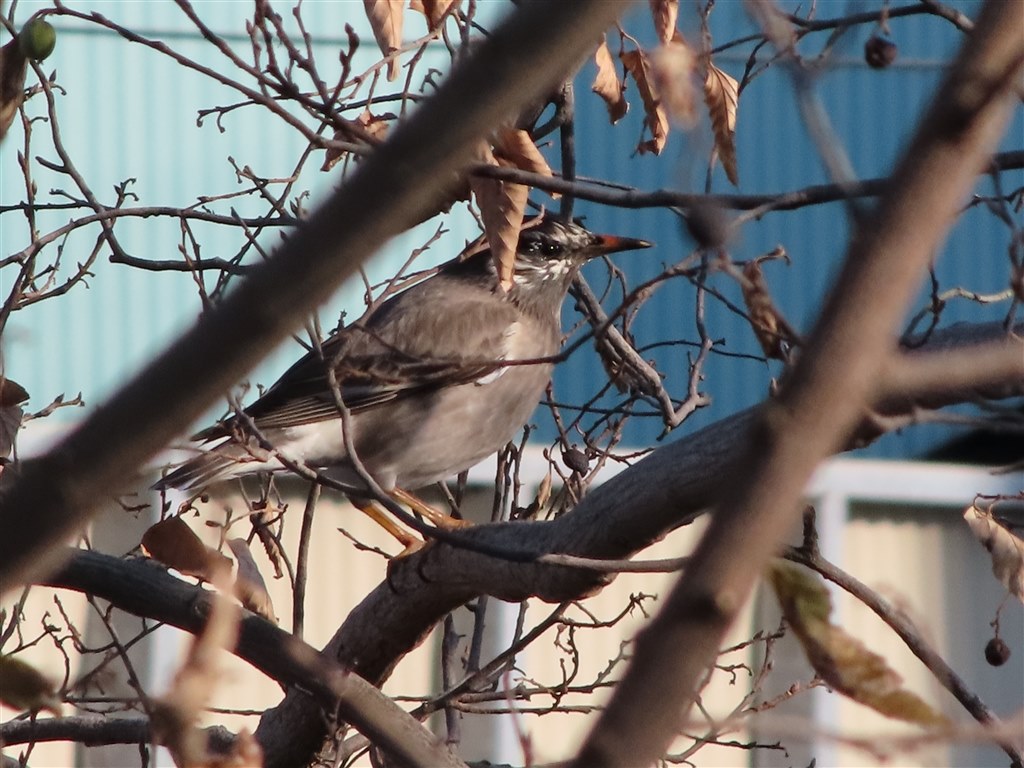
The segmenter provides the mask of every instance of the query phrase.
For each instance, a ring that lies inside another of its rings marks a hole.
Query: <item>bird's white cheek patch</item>
[[[502,350],[499,359],[502,361],[520,359],[516,352],[521,337],[522,325],[519,321],[514,321],[503,331]],[[501,366],[474,381],[474,385],[481,386],[494,382],[508,371],[508,366]]]

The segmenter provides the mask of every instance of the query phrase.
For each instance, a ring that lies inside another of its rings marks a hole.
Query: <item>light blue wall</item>
[[[43,68],[56,71],[63,93],[56,98],[63,138],[74,163],[102,202],[113,203],[113,186],[129,178],[139,206],[181,206],[195,203],[198,196],[240,191],[229,157],[263,177],[289,177],[306,144],[300,133],[259,107],[247,107],[225,115],[223,134],[212,118],[197,126],[198,109],[238,102],[240,95],[142,45],[132,44],[99,27],[61,17],[53,20],[58,30],[58,46]],[[201,305],[192,277],[181,273],[150,273],[107,262],[109,248],[104,248],[88,280],[63,297],[30,306],[14,314],[3,337],[4,370],[32,394],[31,409],[42,407],[58,394],[82,392],[89,406],[98,403],[196,316]],[[172,2],[81,2],[74,7],[95,10],[149,38],[168,41],[177,51],[231,77],[236,71],[213,47],[197,36],[194,26]],[[355,65],[366,68],[379,57],[361,2],[307,2],[302,5],[304,22],[314,36],[323,78],[329,82],[339,73],[337,50],[346,45],[345,23],[353,24],[363,40]],[[115,226],[119,238],[130,255],[148,260],[180,260],[181,228],[175,220],[165,219],[121,219]],[[204,21],[245,55],[249,44],[244,25],[251,2],[202,2],[195,5]],[[25,193],[15,154],[23,148],[23,133],[17,123],[0,148],[0,205],[23,201]],[[438,226],[433,221],[402,237],[367,267],[373,281],[388,278]],[[246,240],[237,229],[199,223],[193,226],[204,257],[232,257]],[[464,212],[448,222],[452,232],[422,261],[422,267],[454,254],[475,232]],[[308,164],[295,189],[309,189],[308,206],[339,180],[340,165],[331,173],[321,173],[322,151]],[[7,256],[27,247],[25,218],[15,212],[0,215],[0,255]],[[94,226],[64,243],[63,276],[88,254],[99,230]],[[352,283],[322,313],[323,328],[333,328],[343,307],[359,312],[363,287]],[[268,385],[300,350],[291,342],[253,373],[253,381]],[[210,205],[223,214],[266,215],[269,207],[250,196]],[[53,201],[52,187],[76,193],[66,177],[36,167],[40,199]],[[29,155],[56,160],[45,126],[37,123]],[[44,233],[67,223],[73,214],[57,211],[40,214],[37,227]],[[418,71],[445,66],[447,51],[429,51]],[[405,28],[410,36],[426,32],[422,17],[410,13]],[[290,31],[296,33],[290,3],[279,6]],[[15,267],[0,270],[0,283],[6,289],[14,279]],[[42,96],[28,102],[32,115],[46,114]],[[279,232],[267,231],[259,240],[268,250],[280,237]],[[42,4],[21,3],[18,11],[21,22]],[[401,87],[382,80],[377,93],[398,92]],[[51,418],[61,421],[81,414],[63,410]]]

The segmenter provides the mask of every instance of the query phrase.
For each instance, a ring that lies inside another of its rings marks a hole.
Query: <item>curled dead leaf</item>
[[[452,4],[454,0],[411,0],[408,9],[422,13],[426,17],[429,31],[433,31],[438,28]]]
[[[170,517],[153,525],[143,534],[141,545],[149,556],[186,575],[194,576],[210,582],[216,582],[232,570],[230,559],[203,543],[187,524],[179,517]]]
[[[606,37],[602,37],[602,42],[598,45],[594,56],[597,72],[591,88],[605,103],[608,110],[610,122],[614,124],[628,112],[628,103],[624,96],[625,85],[619,79],[615,64],[607,45]]]
[[[402,30],[403,0],[363,0],[365,10],[376,40],[383,55],[388,56],[401,48]],[[400,66],[399,60],[396,56],[388,62],[388,80],[393,81],[397,79]]]
[[[673,40],[675,35],[679,8],[679,0],[649,0],[649,3],[656,32],[660,41],[664,45]]]
[[[985,547],[991,557],[993,574],[1008,590],[1024,603],[1024,541],[995,519],[990,511],[973,504],[965,510],[964,517],[974,535]]]
[[[816,673],[832,688],[886,716],[923,725],[945,725],[948,721],[915,694],[902,688],[900,675],[889,667],[884,657],[872,652],[859,641],[828,621],[832,608],[829,594],[825,587],[805,570],[781,561],[776,561],[769,566],[767,574],[768,580],[775,593],[787,622],[796,635]]]
[[[651,73],[663,107],[674,120],[683,128],[690,129],[696,125],[698,118],[697,106],[698,98],[698,86],[695,76],[697,69],[697,58],[690,47],[681,40],[669,42],[656,49],[651,57]]]
[[[234,538],[227,541],[228,546],[234,556],[237,566],[232,592],[244,607],[274,623],[278,623],[272,601],[261,573],[246,540],[242,538]]]
[[[509,290],[513,284],[515,255],[529,191],[527,186],[515,183],[477,177],[471,177],[470,185],[476,197],[485,229],[485,234],[498,268],[500,284],[504,290]],[[506,167],[518,167],[548,175],[552,172],[524,130],[504,128],[497,132],[494,151],[485,143],[481,143],[477,154],[479,159],[488,164]]]
[[[13,380],[0,376],[0,459],[6,459],[12,452],[16,435],[21,426],[24,413],[21,404],[29,398],[27,391]]]
[[[392,113],[386,113],[379,115],[375,115],[365,109],[355,120],[344,120],[346,127],[335,130],[333,140],[339,142],[364,141],[380,141],[384,139],[392,121],[397,120],[397,116]],[[321,167],[321,171],[328,171],[341,159],[347,154],[347,150],[332,146],[327,148],[324,162]]]
[[[0,655],[0,702],[16,710],[29,710],[33,711],[46,710],[57,716],[61,716],[61,704],[56,692],[56,684],[48,677],[26,662],[12,655]]]
[[[738,82],[724,71],[709,62],[704,85],[704,96],[708,107],[715,139],[715,149],[729,180],[734,186],[738,186],[738,172],[735,142],[735,131],[738,107]]]
[[[660,154],[667,141],[669,127],[667,114],[662,105],[650,72],[650,63],[646,54],[638,49],[620,53],[620,58],[626,70],[632,77],[638,88],[644,107],[645,114],[644,125],[651,135],[649,140],[641,141],[637,150],[642,154],[649,153]]]
[[[799,336],[786,320],[774,304],[766,279],[757,260],[751,260],[743,267],[743,275],[746,279],[741,288],[752,328],[765,355],[770,359],[787,360],[790,348],[799,343]]]

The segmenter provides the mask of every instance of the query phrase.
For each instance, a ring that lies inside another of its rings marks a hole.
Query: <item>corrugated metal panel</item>
[[[287,176],[303,144],[294,132],[250,107],[227,115],[225,135],[210,121],[196,129],[196,109],[238,100],[205,78],[188,72],[155,53],[94,29],[61,22],[59,45],[46,68],[56,67],[69,95],[59,98],[65,139],[77,164],[107,201],[116,182],[136,176],[132,189],[145,204],[180,204],[198,195],[239,189],[226,159],[230,154],[264,176]],[[35,408],[59,392],[83,392],[95,404],[194,317],[199,306],[190,277],[146,274],[100,262],[89,287],[17,314],[4,337],[5,369],[31,391]],[[860,175],[883,174],[905,139],[960,35],[949,24],[930,16],[891,20],[902,58],[889,71],[871,71],[859,61],[866,30],[852,31],[836,51],[841,66],[822,77],[818,90]],[[765,270],[780,307],[796,326],[807,329],[845,245],[847,229],[841,205],[773,215],[745,227],[733,254],[744,259],[785,243],[795,265],[769,264]],[[798,116],[791,84],[778,67],[759,78],[742,96],[737,136],[742,193],[795,188],[827,180]],[[703,168],[690,152],[706,153],[711,144],[706,130],[685,139],[674,133],[664,158],[632,157],[642,118],[637,103],[621,125],[608,127],[603,103],[588,94],[590,73],[586,69],[578,87],[580,175],[614,179],[646,188],[702,189]],[[692,246],[669,211],[620,211],[583,203],[578,207],[594,228],[658,240],[658,250],[616,257],[633,284],[657,274],[663,264],[679,260]],[[940,266],[941,283],[990,292],[1002,287],[1005,234],[986,213],[972,211],[954,233]],[[713,354],[702,387],[715,401],[680,430],[682,434],[763,399],[778,365]],[[195,38],[191,25],[170,2],[103,3],[102,12],[158,36],[172,34],[176,45],[205,63],[231,71],[212,47]],[[678,278],[660,289],[632,326],[640,346],[673,337],[695,343],[693,286]],[[146,258],[175,258],[182,234],[172,221],[133,220],[118,223],[119,234],[132,254]],[[341,3],[308,3],[302,9],[320,47],[332,61],[347,20],[365,32],[361,5]],[[606,377],[588,346],[574,354],[556,375],[556,396],[563,401],[582,403],[600,389]],[[759,350],[745,321],[709,298],[707,326],[725,354],[757,355]],[[245,4],[205,3],[199,9],[211,27],[242,41]],[[683,391],[691,346],[672,346],[650,352],[676,392]],[[739,3],[718,3],[711,17],[716,40],[726,40],[752,28]],[[935,440],[936,430],[914,429],[905,438],[887,438],[872,450],[877,456],[916,453]],[[231,256],[243,241],[235,234],[199,225],[204,256]],[[387,276],[432,226],[403,238],[370,268],[377,277]],[[628,444],[650,444],[662,431],[658,418],[640,416],[627,431]],[[291,344],[254,373],[253,380],[268,383],[297,352]],[[325,328],[333,325],[340,307],[358,307],[359,285],[344,289],[323,315]],[[5,255],[24,245],[17,222],[7,215],[0,235]],[[458,219],[447,243],[432,250],[437,259],[456,250],[471,229]],[[21,199],[18,175],[5,171],[0,182],[4,202]],[[72,263],[92,246],[93,234],[70,241],[65,260]],[[317,195],[337,177],[311,171],[301,181]],[[712,282],[730,301],[741,303],[732,281],[717,276]],[[0,151],[0,169],[13,168],[16,145],[9,139]],[[978,312],[974,307],[954,302],[946,313],[949,321]],[[538,439],[551,439],[554,427],[540,410]],[[41,173],[40,188],[67,187],[65,179]],[[743,57],[723,55],[717,61],[738,75]],[[258,204],[241,198],[233,203],[241,213],[263,212]],[[66,213],[41,216],[43,229],[65,222]],[[596,288],[605,278],[600,264],[587,269]],[[821,4],[822,14],[846,13],[846,5]],[[648,29],[642,7],[630,29]],[[715,172],[715,191],[730,191],[720,171]],[[1024,122],[1019,117],[1010,137],[1024,134]],[[972,14],[977,2],[956,4]],[[268,232],[262,242],[272,245],[278,234]],[[489,13],[504,6],[483,4]]]
[[[103,202],[113,201],[112,185],[134,177],[130,190],[142,205],[189,205],[200,195],[232,193],[241,189],[228,162],[230,156],[262,177],[289,177],[306,143],[297,132],[260,108],[248,107],[227,114],[222,134],[212,118],[196,127],[197,110],[240,101],[239,95],[145,47],[129,43],[97,27],[57,19],[59,42],[45,68],[56,69],[67,94],[57,97],[64,141],[75,164]],[[95,276],[60,299],[40,303],[15,314],[3,338],[4,370],[32,393],[31,408],[41,407],[57,394],[83,392],[89,405],[97,404],[195,317],[200,306],[191,277],[182,274],[148,273],[108,263],[106,247],[92,270]],[[103,14],[152,38],[170,40],[177,50],[232,77],[234,68],[202,38],[175,5],[169,2],[125,3],[102,3]],[[314,33],[326,80],[338,75],[337,50],[346,43],[344,23],[355,25],[363,40],[358,67],[377,60],[361,3],[313,3],[302,6],[304,19]],[[131,255],[146,259],[180,259],[181,229],[175,221],[131,218],[117,222],[118,237]],[[244,21],[252,5],[233,3],[205,3],[196,8],[210,28],[222,32],[245,54]],[[438,225],[433,221],[399,239],[367,268],[374,281],[389,277]],[[14,157],[22,138],[16,126],[0,151],[0,193],[6,205],[25,196]],[[195,224],[204,257],[231,257],[245,243],[244,237],[232,228]],[[467,216],[453,216],[448,237],[424,258],[423,265],[454,254],[473,233]],[[356,282],[346,288],[322,311],[324,329],[333,328],[342,308],[359,311],[363,287]],[[315,202],[339,176],[319,172],[320,158],[314,157],[295,189],[309,189]],[[300,351],[290,343],[253,373],[253,380],[268,384]],[[14,214],[5,214],[0,239],[5,256],[25,246],[24,228]],[[64,262],[72,266],[86,257],[98,230],[94,228],[67,241]],[[226,214],[231,207],[242,215],[265,215],[267,206],[250,196],[211,206]],[[76,192],[63,177],[42,170],[37,177],[42,193],[54,187]],[[44,233],[67,222],[71,216],[63,211],[40,214],[39,227]],[[40,124],[31,153],[54,158]],[[447,55],[429,53],[419,71],[446,66]],[[278,241],[279,232],[267,231],[260,240],[268,248]],[[41,97],[29,103],[34,114],[45,108]],[[18,10],[26,19],[35,6],[22,2]],[[59,421],[76,415],[63,410],[51,417]],[[294,20],[285,12],[284,24],[294,31]],[[411,19],[407,29],[419,35]]]
[[[900,48],[900,58],[889,70],[871,70],[862,61],[863,44],[872,28],[852,30],[834,51],[838,65],[820,77],[816,90],[860,177],[885,176],[903,147],[962,35],[949,24],[930,15],[891,19],[892,36]],[[747,225],[732,250],[735,259],[749,258],[783,244],[794,261],[791,268],[775,262],[764,268],[778,306],[798,329],[808,330],[845,249],[849,231],[842,205],[832,205],[771,215]],[[792,84],[782,67],[774,67],[753,82],[740,98],[737,144],[742,193],[753,193],[795,189],[829,181],[800,117]],[[703,172],[689,151],[707,152],[710,139],[698,129],[696,138],[673,135],[662,159],[630,158],[640,127],[639,103],[632,91],[633,110],[619,126],[608,126],[603,104],[588,95],[590,72],[584,71],[578,83],[579,175],[613,179],[647,189],[665,187],[694,192],[703,189]],[[958,224],[940,258],[937,273],[943,290],[956,285],[987,293],[1005,288],[1007,232],[991,214],[973,210]],[[634,284],[657,272],[659,262],[674,263],[693,246],[670,214],[663,212],[624,212],[580,204],[593,226],[657,239],[658,251],[616,258]],[[707,363],[702,389],[714,396],[713,406],[695,415],[679,432],[686,433],[764,398],[779,365],[715,355]],[[678,280],[660,290],[641,312],[633,327],[639,346],[668,338],[698,339],[693,322],[695,290],[683,280]],[[590,350],[578,352],[555,376],[558,399],[581,403],[598,390],[605,378]],[[724,353],[760,355],[748,324],[709,296],[706,325]],[[942,427],[917,427],[903,435],[886,437],[866,452],[878,456],[914,456],[950,433]],[[740,3],[718,3],[711,18],[716,44],[753,30]],[[652,353],[675,393],[685,393],[687,347],[676,347]],[[1008,305],[984,309],[954,300],[943,316],[943,325],[964,319],[1001,319]],[[627,444],[650,444],[663,430],[658,418],[634,419],[627,431]],[[738,76],[743,70],[747,49],[717,57],[718,65]],[[743,303],[732,279],[717,276],[710,283],[740,307]],[[1024,120],[1019,113],[1004,143],[1008,149],[1024,137]],[[820,3],[818,17],[838,16],[854,9],[846,4]],[[714,192],[733,192],[720,170],[715,173]],[[642,8],[628,28],[632,32],[649,28]],[[825,38],[819,34],[816,43],[803,43],[803,55],[814,55]],[[970,15],[977,11],[977,1],[952,4]],[[927,292],[923,292],[914,310],[927,306]],[[601,405],[612,405],[617,398],[606,398]],[[600,281],[600,266],[590,272]],[[540,434],[553,435],[549,424]],[[991,189],[983,179],[978,188]]]

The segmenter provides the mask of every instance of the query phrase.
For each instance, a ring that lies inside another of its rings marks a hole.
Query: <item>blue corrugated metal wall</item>
[[[820,77],[816,89],[859,177],[887,176],[963,35],[946,22],[931,15],[891,19],[892,38],[899,45],[900,57],[889,70],[871,70],[863,61],[863,45],[872,30],[868,27],[849,32],[834,52],[835,64]],[[720,169],[714,173],[713,192],[774,193],[830,181],[801,121],[790,77],[778,66],[756,79],[740,98],[736,138],[740,180],[739,190],[731,188]],[[808,330],[846,247],[848,228],[843,206],[831,204],[798,211],[773,213],[746,225],[731,250],[735,259],[751,258],[782,243],[794,261],[791,267],[775,261],[763,267],[777,305],[799,330]],[[604,105],[587,93],[592,72],[585,70],[578,84],[579,175],[611,179],[649,189],[664,187],[694,193],[704,189],[704,169],[688,151],[707,152],[710,142],[706,130],[688,138],[674,132],[662,159],[628,157],[640,133],[640,104],[631,90],[632,112],[617,126],[608,125]],[[960,286],[984,293],[1006,289],[1008,231],[990,214],[974,209],[956,226],[939,260],[937,274],[943,289]],[[694,246],[670,213],[659,211],[619,211],[581,203],[591,226],[657,239],[659,251],[623,255],[616,261],[637,281],[656,274],[662,265],[679,259]],[[678,429],[685,434],[766,397],[770,375],[778,375],[779,365],[713,354],[706,367],[702,390],[713,396],[713,403]],[[695,289],[680,278],[659,291],[642,310],[632,328],[639,346],[670,337],[698,340],[694,319]],[[589,350],[582,350],[558,370],[555,393],[561,402],[584,402],[605,380]],[[712,338],[724,340],[720,350],[727,353],[761,354],[748,323],[708,296],[707,327]],[[876,456],[916,456],[951,433],[946,427],[916,427],[901,435],[888,436],[866,451]],[[754,31],[741,2],[719,2],[710,16],[715,45]],[[650,353],[677,393],[685,394],[688,349],[675,347]],[[987,309],[954,301],[943,315],[943,325],[962,319],[1003,319],[1007,303]],[[660,421],[654,416],[634,420],[627,432],[627,444],[648,444],[662,433]],[[818,19],[876,8],[872,3],[818,2]],[[738,79],[750,49],[738,49],[736,53],[719,55],[715,62]],[[739,307],[743,302],[733,281],[719,274],[711,283]],[[1019,113],[1005,141],[1005,149],[1019,148],[1024,137],[1024,120]],[[636,11],[626,26],[633,33],[651,30],[645,8]],[[818,34],[800,45],[804,56],[816,54],[828,33]],[[595,285],[605,279],[603,265],[590,265],[588,273]],[[978,9],[977,1],[952,4],[972,16]],[[1007,190],[1021,185],[1024,175],[1017,171],[1007,180]],[[990,193],[992,185],[981,179],[978,189]],[[781,3],[786,10],[797,10],[798,3]],[[925,292],[916,308],[925,307]]]
[[[197,109],[238,100],[224,89],[154,53],[91,27],[59,21],[59,46],[44,68],[56,68],[67,95],[59,98],[65,140],[76,163],[104,200],[112,199],[112,185],[131,176],[142,204],[182,205],[200,195],[239,189],[226,158],[231,155],[265,177],[289,175],[304,143],[292,129],[252,108],[230,113],[222,135],[211,120],[196,128]],[[16,314],[4,336],[6,373],[26,385],[38,407],[58,393],[83,391],[94,404],[194,317],[199,306],[190,276],[146,273],[105,263],[105,250],[89,286]],[[888,71],[870,70],[860,59],[867,28],[850,32],[835,52],[838,65],[822,75],[817,89],[860,176],[886,175],[961,36],[948,23],[930,16],[892,19],[890,23],[901,57]],[[791,268],[775,262],[764,268],[779,306],[798,328],[807,330],[845,246],[847,228],[842,206],[835,204],[793,213],[775,213],[745,227],[732,252],[745,259],[784,243],[794,262]],[[737,136],[742,193],[787,190],[828,181],[798,115],[791,83],[777,67],[756,80],[741,97]],[[579,175],[613,179],[643,188],[703,189],[704,169],[694,155],[706,154],[710,144],[706,130],[685,138],[675,131],[662,158],[632,157],[642,118],[634,91],[632,113],[617,126],[608,126],[604,104],[588,93],[592,71],[586,67],[577,88]],[[992,217],[975,210],[955,230],[938,267],[941,283],[990,292],[1003,288],[1005,235]],[[655,239],[659,249],[616,258],[634,282],[653,276],[693,248],[673,214],[663,211],[623,211],[582,203],[577,207],[593,228]],[[717,354],[708,362],[702,387],[715,401],[680,429],[683,434],[763,398],[777,365]],[[224,62],[170,2],[101,3],[97,9],[157,38],[173,35],[177,46],[198,60],[224,69]],[[631,328],[640,346],[671,337],[695,341],[693,286],[677,279],[661,287]],[[346,20],[362,32],[367,63],[374,52],[360,3],[306,2],[302,10],[324,61],[334,60]],[[176,258],[181,229],[170,221],[132,220],[118,223],[118,233],[131,254],[152,259]],[[606,378],[587,346],[560,367],[555,381],[558,400],[579,403],[590,397]],[[709,297],[707,327],[725,353],[759,354],[748,324]],[[212,28],[242,42],[248,3],[208,2],[196,6]],[[714,40],[721,43],[753,29],[740,3],[719,1],[711,17]],[[21,138],[17,127],[0,150],[0,198],[5,204],[23,198],[14,156]],[[683,391],[690,348],[676,346],[650,352],[676,392]],[[872,450],[885,456],[917,453],[942,433],[926,428],[884,440]],[[235,232],[197,224],[204,256],[232,256],[243,242]],[[376,277],[385,278],[434,227],[428,225],[400,240],[370,268]],[[3,256],[24,247],[24,222],[7,213],[0,222]],[[650,443],[662,432],[658,419],[639,417],[626,433],[628,444]],[[267,384],[297,352],[291,344],[255,372],[253,380]],[[340,307],[357,307],[362,287],[353,284],[322,314],[325,327],[332,327]],[[818,17],[874,8],[873,4],[818,2]],[[317,197],[337,176],[311,171],[299,182]],[[463,217],[437,254],[452,253],[472,231]],[[92,245],[92,235],[69,240],[64,261],[71,264]],[[738,77],[747,53],[718,56],[719,65]],[[640,6],[626,26],[650,37],[646,9]],[[734,302],[742,303],[732,281],[719,276],[712,283]],[[254,200],[238,199],[231,204],[242,214],[265,212]],[[39,217],[43,231],[67,221],[67,214],[51,213]],[[39,188],[70,187],[61,176],[41,174]],[[541,410],[538,437],[550,440],[554,428]],[[1019,115],[1007,143],[1020,143],[1024,128]],[[601,264],[588,270],[596,289],[604,280]],[[719,169],[713,191],[732,192]],[[948,322],[963,315],[955,303],[945,316]],[[960,2],[955,4],[971,15],[978,3]],[[484,3],[485,12],[499,12],[505,4]],[[22,1],[19,13],[26,19],[33,6]],[[823,35],[801,49],[813,54]],[[271,245],[278,235],[269,232],[261,242]]]
[[[225,194],[241,189],[227,158],[232,157],[265,178],[290,176],[306,143],[297,132],[259,108],[240,109],[225,116],[222,134],[211,117],[197,128],[198,109],[238,102],[241,96],[147,48],[124,41],[111,32],[62,17],[54,20],[59,40],[53,55],[44,62],[47,73],[55,69],[66,93],[57,97],[64,141],[75,164],[103,202],[113,202],[113,186],[130,177],[140,205],[189,205],[200,195]],[[106,261],[110,249],[104,248],[89,280],[61,297],[31,306],[13,316],[3,338],[4,371],[32,393],[31,408],[41,407],[58,394],[83,392],[89,406],[99,402],[195,317],[201,307],[191,277],[180,273],[148,273]],[[233,77],[233,66],[197,34],[195,27],[172,2],[154,0],[76,5],[102,14],[148,37],[165,41],[195,60]],[[379,58],[360,2],[304,3],[303,18],[314,35],[323,77],[329,81],[339,70],[337,51],[348,44],[343,27],[350,22],[363,40],[354,66],[367,67]],[[169,219],[130,219],[117,222],[117,234],[128,253],[141,259],[180,259],[181,227]],[[244,52],[249,44],[244,25],[251,3],[206,2],[195,5],[206,24]],[[25,194],[15,155],[21,149],[22,135],[17,122],[0,150],[0,200],[4,205],[21,201]],[[431,222],[398,239],[392,248],[366,268],[372,279],[381,281],[395,272],[413,248],[423,244],[438,225]],[[237,230],[199,222],[193,226],[205,257],[232,257],[246,241]],[[305,204],[313,205],[339,176],[318,171],[323,153],[318,153],[295,188],[312,192]],[[0,241],[4,257],[27,245],[24,220],[9,212],[0,218]],[[352,283],[321,314],[324,329],[333,328],[342,309],[359,310],[363,286]],[[253,373],[252,381],[268,385],[300,350],[290,342]],[[445,248],[435,247],[436,262],[477,234],[466,216],[451,219]],[[84,259],[96,236],[96,228],[71,238],[65,246],[65,266]],[[235,209],[240,215],[266,215],[268,207],[252,197],[210,206],[222,214]],[[40,169],[36,179],[42,194],[54,186],[77,194],[66,178]],[[69,221],[67,212],[41,213],[38,228],[44,233]],[[55,160],[39,126],[31,152]],[[290,4],[279,7],[289,31],[296,33]],[[445,67],[447,52],[427,58],[422,66]],[[20,3],[21,22],[44,4]],[[32,114],[45,114],[45,105],[39,96],[28,104]],[[269,249],[281,236],[270,230],[260,240]],[[415,13],[406,23],[409,34],[421,34]],[[60,421],[77,415],[64,409],[50,417]],[[7,268],[0,281],[13,280],[13,267]]]

